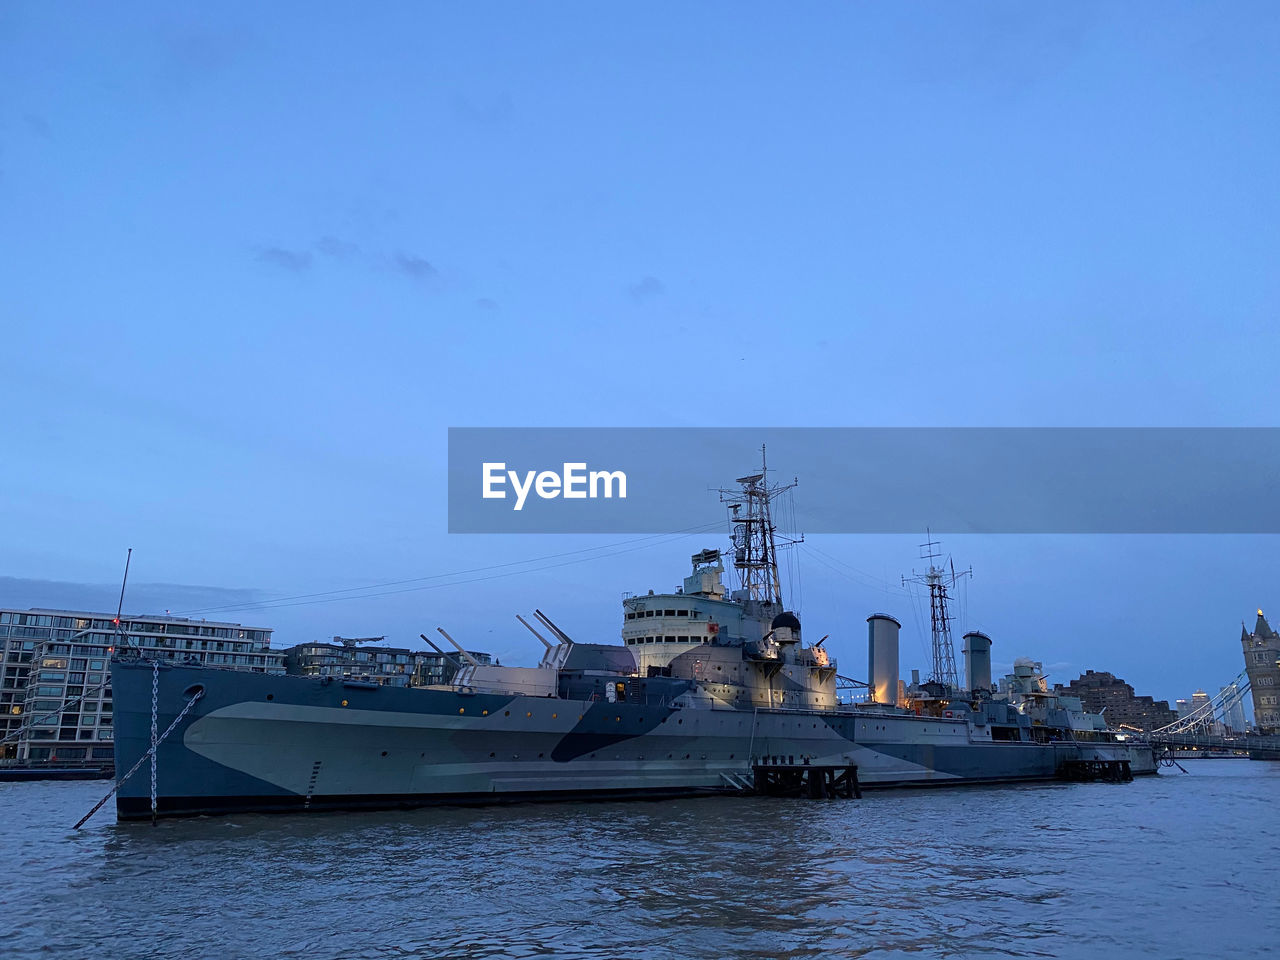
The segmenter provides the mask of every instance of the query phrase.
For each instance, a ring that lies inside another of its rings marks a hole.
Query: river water
[[[1202,760],[1184,762],[1187,770],[1126,784],[1058,784],[867,793],[859,802],[735,798],[299,816],[240,816],[117,826],[110,803],[79,833],[70,828],[109,787],[105,782],[0,784],[0,957],[109,958],[479,958],[1124,957],[1196,958],[1270,956],[1280,925],[1275,879],[1280,856],[1280,764]]]

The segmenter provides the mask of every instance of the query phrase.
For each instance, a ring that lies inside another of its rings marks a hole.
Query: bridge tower
[[[1259,608],[1256,624],[1251,634],[1242,622],[1241,643],[1253,701],[1255,727],[1262,734],[1275,734],[1280,732],[1280,637],[1271,627]]]

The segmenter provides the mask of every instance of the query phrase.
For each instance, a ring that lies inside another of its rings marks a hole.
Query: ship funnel
[[[972,692],[992,689],[990,649],[992,642],[988,636],[978,631],[971,631],[963,636],[963,653],[965,660],[966,689]]]
[[[868,641],[868,677],[874,702],[896,706],[899,687],[899,637],[900,623],[893,617],[886,614],[875,614],[867,618],[869,628]]]

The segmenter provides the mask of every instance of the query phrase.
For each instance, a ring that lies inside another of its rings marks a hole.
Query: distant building
[[[1178,717],[1181,718],[1186,717],[1191,711],[1191,702],[1187,699],[1176,699],[1176,712]]]
[[[1113,729],[1122,725],[1148,731],[1173,722],[1178,718],[1177,712],[1170,708],[1167,701],[1155,701],[1151,696],[1136,696],[1132,686],[1108,672],[1089,670],[1066,686],[1055,685],[1054,692],[1079,697],[1087,711],[1102,714]]]
[[[444,656],[436,652],[380,645],[385,637],[347,638],[334,636],[333,642],[306,643],[293,646],[284,652],[287,673],[305,676],[328,676],[365,679],[392,686],[419,686],[448,683],[456,672],[458,655]],[[493,663],[490,655],[482,652],[468,651],[474,659],[483,664]]]
[[[1248,729],[1243,700],[1240,696],[1238,684],[1233,683],[1221,688],[1220,694],[1224,707],[1222,715],[1222,723],[1227,733],[1245,733]]]
[[[1210,702],[1210,698],[1203,690],[1197,689],[1193,694],[1190,703],[1190,709],[1192,713],[1205,709]]]
[[[109,761],[113,758],[112,701],[107,663],[120,635],[145,655],[164,661],[189,662],[266,673],[284,673],[284,653],[269,649],[271,630],[234,623],[155,616],[123,618],[118,627],[112,614],[40,609],[0,609],[0,741],[0,759],[23,761]]]
[[[1249,633],[1242,623],[1241,642],[1252,695],[1255,725],[1258,731],[1269,735],[1280,731],[1280,707],[1277,703],[1277,698],[1280,694],[1280,638],[1270,626],[1259,608],[1254,633]]]

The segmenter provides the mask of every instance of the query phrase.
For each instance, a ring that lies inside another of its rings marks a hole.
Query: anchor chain
[[[157,812],[157,730],[159,661],[153,661],[150,737],[150,804],[153,826],[156,820]]]
[[[149,750],[142,756],[124,776],[119,778],[108,793],[80,820],[75,824],[73,829],[79,829],[114,795],[123,784],[133,776],[146,760],[150,759],[152,768],[151,802],[154,822],[156,806],[155,758],[157,749],[179,724],[195,704],[204,694],[203,690],[197,690],[167,728],[156,738],[154,734],[156,714],[158,710],[158,699],[155,693],[155,675],[153,675],[153,743]]]

